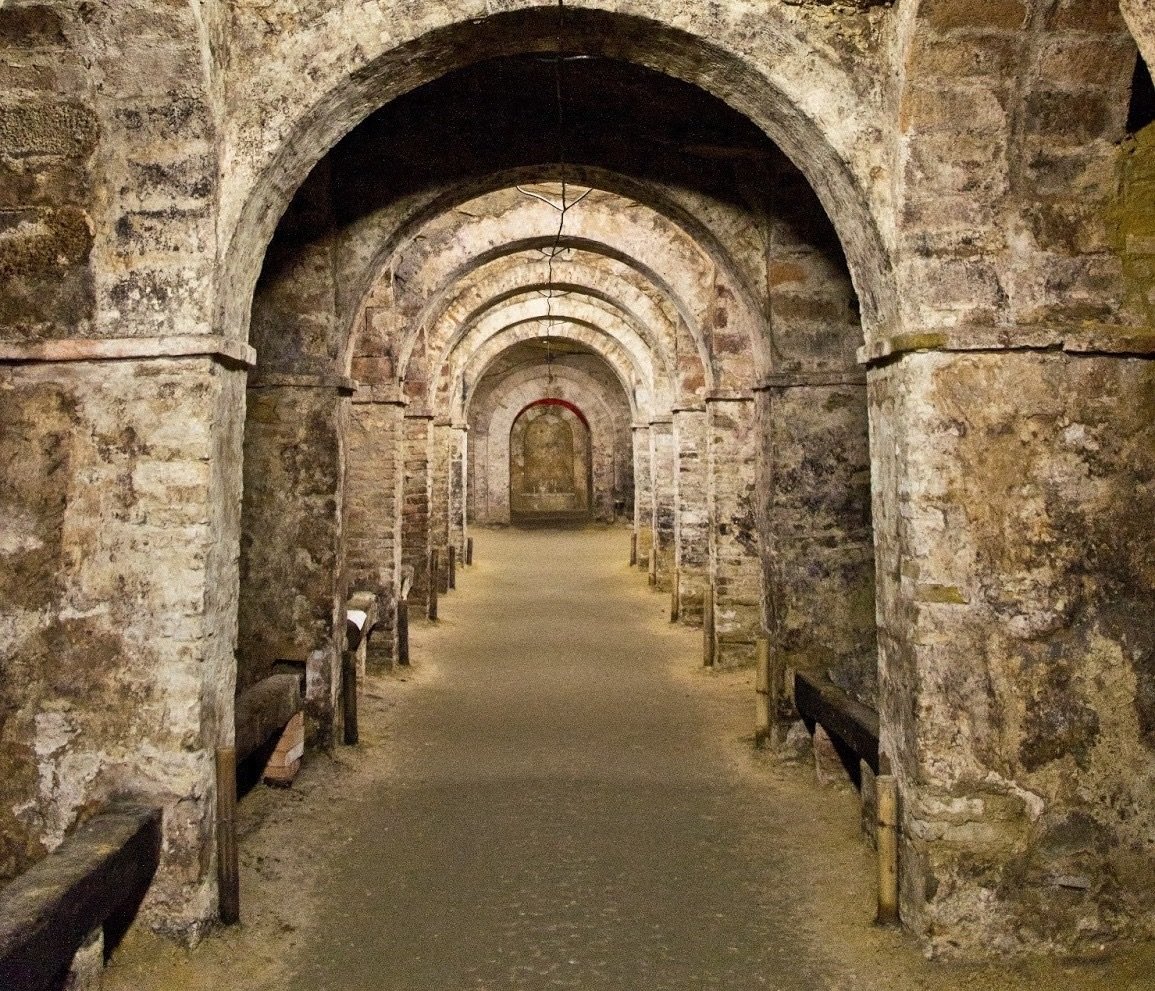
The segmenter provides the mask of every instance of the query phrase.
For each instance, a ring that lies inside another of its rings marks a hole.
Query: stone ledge
[[[866,372],[860,368],[843,371],[788,372],[768,375],[753,387],[753,392],[761,392],[794,388],[819,387],[846,385],[865,386],[867,381]]]
[[[1004,327],[957,328],[891,336],[865,346],[858,351],[858,364],[868,366],[915,352],[934,352],[953,353],[1007,351],[1058,351],[1074,354],[1091,354],[1138,357],[1155,357],[1155,328],[1102,325],[1064,329],[1025,327]]]
[[[349,377],[328,375],[277,374],[258,374],[250,377],[247,387],[252,389],[271,388],[331,389],[351,394],[357,390],[358,383]]]
[[[409,407],[410,401],[400,388],[396,386],[364,385],[359,385],[352,398],[353,404],[366,405],[370,404]]]
[[[193,357],[210,357],[228,365],[250,368],[256,364],[256,350],[247,343],[214,335],[183,335],[158,337],[96,339],[88,338],[71,338],[30,343],[0,342],[0,363],[53,363]]]
[[[704,398],[706,403],[727,402],[752,402],[754,397],[752,392],[747,390],[714,390],[707,393]]]

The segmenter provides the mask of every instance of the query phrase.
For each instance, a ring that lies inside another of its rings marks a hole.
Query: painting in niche
[[[531,516],[537,514],[588,514],[590,502],[590,444],[588,427],[574,411],[562,405],[536,404],[523,411],[515,422],[510,435],[510,507],[513,515]]]

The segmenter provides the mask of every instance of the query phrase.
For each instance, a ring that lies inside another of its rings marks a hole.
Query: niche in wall
[[[592,483],[590,430],[585,417],[577,407],[565,401],[546,399],[529,405],[518,415],[511,429],[509,449],[510,465],[510,508],[513,521],[529,521],[552,518],[589,518]]]

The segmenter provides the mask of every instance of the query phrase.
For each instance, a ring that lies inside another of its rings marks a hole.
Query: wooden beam
[[[117,913],[140,903],[158,867],[161,845],[161,809],[124,803],[116,805],[85,823],[55,851],[0,890],[0,987],[8,991],[42,991],[58,981],[87,937]]]
[[[795,705],[801,717],[810,724],[818,723],[829,733],[834,735],[862,760],[866,762],[875,773],[879,774],[879,718],[876,712],[854,699],[827,679],[803,672],[796,672],[795,677]]]
[[[301,685],[298,674],[273,674],[247,689],[238,696],[235,705],[235,747],[238,760],[243,761],[283,728],[297,711],[302,710]]]

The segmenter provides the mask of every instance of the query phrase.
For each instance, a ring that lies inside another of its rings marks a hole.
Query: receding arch
[[[894,323],[895,303],[890,260],[875,215],[885,206],[886,186],[873,181],[873,171],[884,166],[872,132],[873,116],[843,68],[823,60],[821,71],[815,71],[815,59],[823,59],[783,22],[780,31],[752,33],[730,23],[713,23],[729,16],[721,6],[703,11],[699,36],[672,26],[665,3],[638,4],[646,12],[630,15],[575,7],[568,14],[575,50],[643,65],[701,88],[751,119],[794,163],[807,178],[840,234],[867,326],[874,329]],[[521,11],[490,14],[479,4],[455,23],[439,24],[431,17],[426,30],[401,41],[380,23],[365,36],[349,35],[352,24],[376,15],[364,8],[346,20],[330,16],[310,26],[316,36],[310,49],[346,53],[348,60],[335,59],[305,75],[316,88],[296,99],[297,112],[270,114],[264,109],[276,85],[262,91],[258,83],[244,94],[251,115],[229,144],[229,174],[234,177],[221,199],[226,279],[221,286],[218,324],[231,336],[244,336],[246,314],[265,248],[292,194],[323,155],[375,109],[458,66],[554,44],[557,27],[552,3]],[[773,50],[752,58],[740,49],[754,37]],[[774,68],[768,76],[753,68],[757,61]],[[284,54],[286,64],[296,64],[296,50]],[[366,48],[366,37],[379,43]]]

